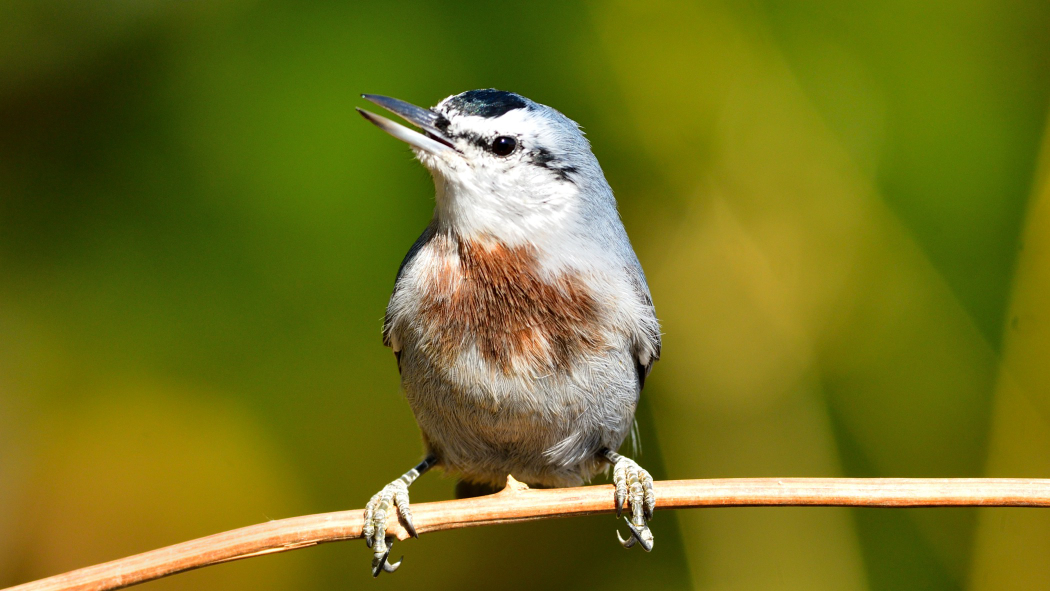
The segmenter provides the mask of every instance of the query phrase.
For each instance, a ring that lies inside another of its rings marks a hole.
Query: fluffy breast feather
[[[485,239],[463,239],[451,234],[433,233],[412,263],[411,280],[415,288],[415,302],[399,302],[398,293],[394,294],[388,314],[387,339],[396,340],[398,313],[409,312],[416,329],[432,354],[449,364],[468,347],[473,346],[481,358],[505,374],[544,371],[568,367],[575,358],[598,351],[605,345],[601,329],[601,308],[582,277],[571,271],[553,275],[542,272],[533,248],[526,246],[509,247],[497,241]]]

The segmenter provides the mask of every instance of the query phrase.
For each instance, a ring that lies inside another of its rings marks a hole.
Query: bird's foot
[[[412,515],[409,506],[408,484],[401,478],[387,485],[371,498],[365,509],[362,533],[368,547],[375,551],[372,563],[372,575],[377,578],[381,572],[394,572],[401,565],[401,561],[391,564],[388,559],[395,537],[387,534],[387,522],[391,509],[396,510],[406,530],[414,537],[418,537],[412,521]]]
[[[652,518],[656,503],[652,477],[647,471],[639,466],[635,461],[614,452],[607,452],[606,457],[613,462],[613,483],[615,487],[615,502],[618,516],[622,515],[625,500],[630,511],[630,517],[623,516],[632,533],[626,540],[617,532],[618,539],[625,548],[630,548],[637,543],[647,552],[653,549],[653,535],[646,523]]]

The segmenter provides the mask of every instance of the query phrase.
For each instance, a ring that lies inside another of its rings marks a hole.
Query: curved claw
[[[377,553],[374,557],[372,563],[372,571],[373,577],[378,577],[381,572],[393,573],[399,568],[403,561],[403,556],[395,563],[391,564],[388,560],[389,555],[392,549],[392,541],[388,546],[386,552],[381,554]]]
[[[652,551],[654,539],[651,531],[646,525],[637,526],[624,516],[624,519],[631,531],[631,537],[625,541],[617,530],[617,536],[620,542],[625,548],[629,548],[633,546],[637,543],[647,552]]]
[[[641,545],[648,553],[653,548],[653,535],[646,523],[652,519],[656,503],[656,499],[651,475],[634,461],[609,450],[604,450],[603,457],[613,464],[614,501],[617,517],[623,517],[631,531],[631,538],[625,539],[617,532],[620,543],[626,548],[630,548],[637,544]],[[627,516],[623,515],[624,504],[629,504],[630,510]]]
[[[366,506],[363,516],[362,536],[366,539],[367,546],[373,550],[372,573],[374,578],[383,572],[394,573],[403,562],[403,557],[391,565],[388,559],[395,539],[390,533],[388,527],[388,517],[392,511],[396,521],[399,517],[410,536],[419,537],[414,525],[410,508],[408,487],[421,475],[438,463],[437,457],[433,454],[429,454],[418,465],[384,487],[370,499]]]
[[[632,535],[625,540],[617,529],[616,534],[619,541],[624,548],[629,548],[633,547],[636,542],[636,539],[632,531]]]
[[[392,573],[396,571],[402,563],[404,557],[402,556],[397,562],[392,564],[385,560],[384,559],[383,569],[385,572]]]
[[[401,521],[407,532],[414,538],[420,538],[413,524],[411,513],[407,507],[401,508],[399,505]]]

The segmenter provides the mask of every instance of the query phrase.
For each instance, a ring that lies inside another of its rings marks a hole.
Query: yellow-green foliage
[[[663,323],[664,351],[642,394],[640,461],[659,478],[774,476],[1050,476],[1050,167],[1039,168],[1050,91],[1050,4],[987,0],[939,4],[903,0],[651,2],[83,2],[8,0],[0,18],[0,587],[267,519],[356,507],[419,459],[422,447],[379,328],[399,261],[431,215],[431,181],[404,146],[381,135],[352,111],[363,91],[425,104],[473,87],[503,87],[557,108],[584,126],[617,196]],[[411,589],[686,588],[719,590],[1034,589],[1050,587],[1050,513],[1033,510],[726,509],[656,514],[657,545],[652,555],[620,550],[608,516],[432,534],[397,546],[406,568],[373,584],[363,544],[340,544],[205,569],[149,584],[154,589],[350,589],[367,584]],[[453,482],[430,476],[413,485],[413,502],[449,498]]]

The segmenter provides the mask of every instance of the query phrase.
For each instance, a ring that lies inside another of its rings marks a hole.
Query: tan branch
[[[662,481],[655,484],[658,509],[758,506],[937,507],[946,506],[1050,507],[1050,480],[1020,479],[853,479],[787,478],[779,479],[725,479]],[[115,589],[218,563],[361,537],[362,509],[282,519],[225,532],[13,587],[6,591],[98,591]],[[605,485],[560,489],[529,489],[512,480],[506,489],[493,495],[471,499],[413,504],[414,523],[419,534],[451,529],[559,517],[614,512],[612,486]],[[400,524],[391,524],[400,540],[408,536]]]

